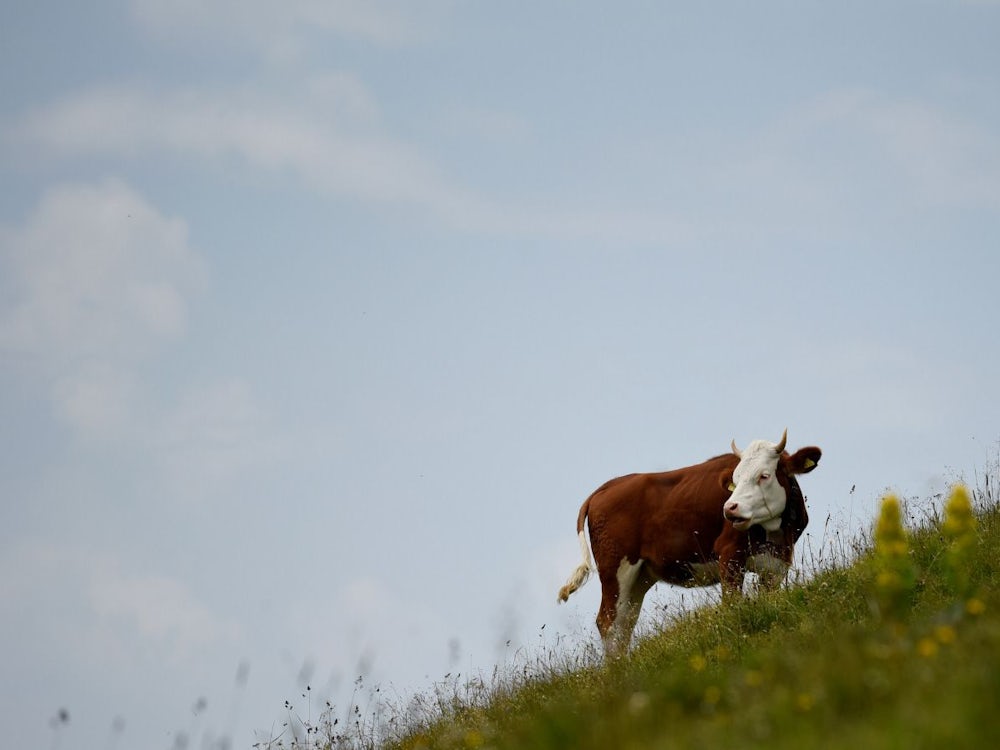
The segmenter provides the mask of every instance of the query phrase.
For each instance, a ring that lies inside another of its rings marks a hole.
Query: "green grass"
[[[902,608],[880,616],[872,538],[859,540],[852,558],[815,574],[807,583],[684,614],[660,632],[640,638],[629,656],[607,665],[590,653],[550,653],[529,668],[495,672],[491,679],[445,685],[371,721],[341,735],[330,724],[313,729],[309,748],[383,747],[402,750],[458,748],[750,748],[987,748],[1000,741],[1000,507],[995,473],[974,494],[978,523],[972,548],[963,559],[968,568],[962,591],[955,590],[941,508],[929,507],[909,535],[908,553],[918,573]]]

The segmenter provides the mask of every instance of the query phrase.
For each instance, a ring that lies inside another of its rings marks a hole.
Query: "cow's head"
[[[732,442],[732,451],[740,460],[733,473],[727,488],[732,494],[723,506],[723,515],[739,530],[745,530],[758,523],[767,531],[775,531],[781,526],[782,514],[785,509],[790,476],[809,472],[816,467],[822,453],[818,447],[803,448],[792,455],[784,452],[787,439],[787,428],[778,443],[762,440],[753,441],[742,452]]]

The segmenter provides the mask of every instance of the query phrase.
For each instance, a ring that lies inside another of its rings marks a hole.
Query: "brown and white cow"
[[[785,450],[787,429],[777,444],[762,440],[753,441],[741,452],[732,441],[731,452],[685,468],[658,473],[629,474],[603,484],[581,505],[576,527],[583,559],[558,594],[562,602],[587,581],[592,566],[583,524],[589,521],[590,545],[602,587],[602,598],[596,623],[609,656],[619,655],[628,648],[645,593],[657,580],[684,586],[702,586],[722,583],[723,599],[741,593],[746,571],[757,573],[763,586],[774,588],[783,580],[792,561],[794,546],[808,522],[804,498],[795,476],[813,470],[822,456],[819,447],[805,447],[790,455]]]

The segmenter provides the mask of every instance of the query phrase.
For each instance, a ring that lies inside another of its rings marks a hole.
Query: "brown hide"
[[[740,592],[750,557],[764,553],[791,564],[795,544],[808,522],[804,498],[793,474],[811,470],[821,454],[818,448],[802,449],[792,457],[783,452],[775,474],[786,493],[786,505],[779,530],[767,533],[760,525],[740,531],[723,517],[723,507],[730,495],[728,487],[740,458],[730,453],[718,456],[694,466],[666,472],[625,475],[603,484],[583,504],[578,515],[577,533],[589,522],[591,549],[602,587],[602,601],[596,624],[608,644],[609,632],[619,613],[618,600],[619,588],[618,573],[624,559],[630,564],[644,562],[629,593],[629,613],[624,627],[629,635],[645,593],[657,580],[679,585],[694,586],[721,582],[725,597]],[[697,577],[716,565],[720,566],[714,580]],[[780,581],[762,575],[762,582],[773,586]],[[563,600],[573,591],[565,586],[560,595]],[[808,458],[813,464],[804,470],[801,463]]]
[[[718,558],[715,548],[716,540],[722,539],[728,526],[730,538],[739,533],[723,518],[722,507],[729,496],[726,486],[739,459],[728,453],[695,466],[667,472],[626,475],[609,481],[592,494],[582,507],[577,526],[578,532],[582,530],[585,517],[589,524],[592,553],[601,579],[614,576],[623,557],[631,563],[644,559],[655,577],[668,583],[687,584],[693,579],[688,564],[709,562]]]

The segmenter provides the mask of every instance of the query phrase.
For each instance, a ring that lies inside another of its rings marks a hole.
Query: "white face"
[[[756,440],[740,453],[740,461],[733,473],[733,483],[735,487],[730,498],[724,505],[724,515],[737,529],[744,530],[758,523],[770,532],[779,529],[786,502],[786,493],[776,477],[779,455],[776,451],[777,445],[766,440]]]

